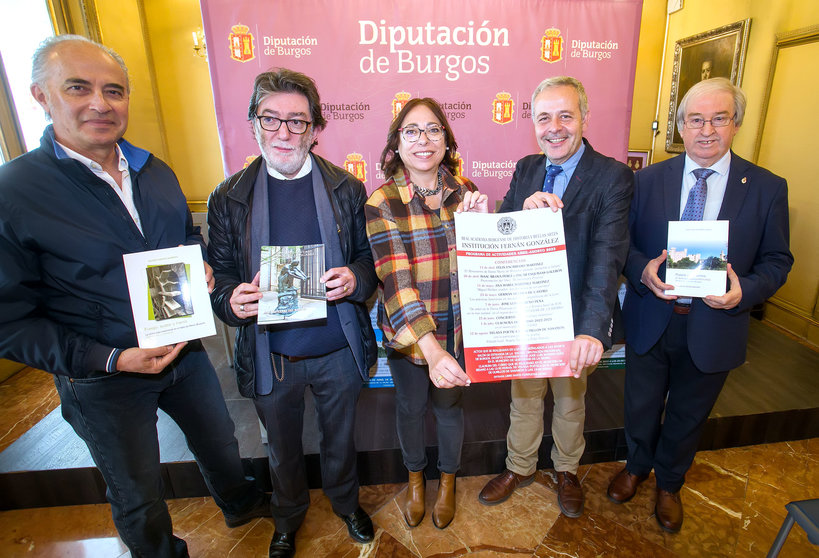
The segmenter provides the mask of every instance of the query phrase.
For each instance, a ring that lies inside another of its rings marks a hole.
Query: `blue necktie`
[[[553,193],[555,177],[563,171],[562,167],[558,165],[549,165],[546,170],[546,175],[542,189],[543,192],[549,193]]]
[[[702,220],[707,196],[707,178],[715,172],[711,169],[699,168],[692,171],[696,178],[696,182],[689,193],[686,204],[681,217],[681,221],[697,221]]]

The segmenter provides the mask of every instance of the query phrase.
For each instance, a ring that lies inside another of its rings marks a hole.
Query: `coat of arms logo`
[[[492,101],[492,121],[499,124],[506,124],[512,121],[514,110],[514,102],[510,93],[506,92],[501,92],[496,94],[496,96]]]
[[[247,25],[238,24],[231,27],[231,32],[229,35],[229,47],[231,59],[241,62],[246,62],[255,58],[255,52],[254,37]]]

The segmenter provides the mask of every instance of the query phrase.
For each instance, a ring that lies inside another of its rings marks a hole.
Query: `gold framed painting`
[[[751,18],[733,23],[676,41],[665,148],[667,152],[680,153],[684,151],[683,142],[676,125],[676,114],[678,103],[690,87],[702,80],[715,77],[724,77],[730,79],[733,84],[740,86],[746,55]]]

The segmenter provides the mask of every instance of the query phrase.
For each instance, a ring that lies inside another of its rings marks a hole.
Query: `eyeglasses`
[[[293,134],[304,134],[312,123],[313,122],[297,119],[281,119],[276,117],[265,115],[260,115],[256,114],[254,118],[258,119],[260,125],[264,130],[272,132],[278,131],[284,122],[289,132]]]
[[[734,119],[736,115],[731,116],[721,115],[712,117],[711,119],[704,119],[700,117],[694,117],[687,120],[685,122],[686,127],[693,129],[700,129],[704,127],[705,123],[711,123],[712,127],[723,127],[728,126],[730,122]]]
[[[401,133],[401,137],[408,143],[415,143],[420,139],[421,133],[425,133],[428,140],[435,142],[441,139],[444,135],[445,126],[437,125],[428,125],[425,130],[413,125],[397,129]]]

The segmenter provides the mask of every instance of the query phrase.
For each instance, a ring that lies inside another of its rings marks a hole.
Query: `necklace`
[[[427,189],[420,186],[411,181],[412,186],[413,186],[415,191],[425,197],[438,194],[442,189],[443,186],[442,173],[439,171],[437,175],[437,183],[434,189]]]

